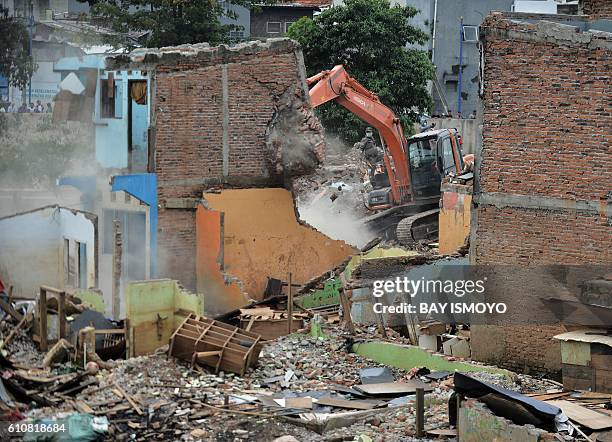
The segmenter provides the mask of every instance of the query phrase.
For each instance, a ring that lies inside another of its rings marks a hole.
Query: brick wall
[[[541,264],[612,264],[612,225],[605,212],[610,197],[612,178],[610,91],[610,39],[604,36],[590,39],[590,34],[571,33],[554,25],[511,23],[495,13],[483,23],[484,51],[483,143],[476,200],[478,204],[471,234],[472,245],[471,258],[475,264],[512,264],[533,266]],[[551,372],[560,369],[559,345],[550,338],[563,330],[559,325],[546,323],[539,327],[474,327],[472,333],[474,358],[495,362],[513,369]],[[536,301],[522,298],[521,289],[517,286],[516,297],[508,302],[524,305],[527,310],[538,309]],[[572,207],[583,201],[585,210],[577,210]]]
[[[203,191],[215,187],[283,186],[287,178],[317,165],[321,157],[323,144],[322,129],[309,107],[301,49],[289,39],[239,45],[230,49],[226,47],[211,48],[204,44],[135,52],[127,56],[119,56],[109,63],[113,68],[146,69],[154,75],[152,109],[152,137],[154,152],[154,171],[157,175],[159,204],[159,276],[177,279],[187,288],[195,290],[195,213],[193,204],[180,202],[200,199]]]
[[[589,15],[593,18],[612,18],[612,1],[608,0],[580,0],[580,13],[585,15]]]

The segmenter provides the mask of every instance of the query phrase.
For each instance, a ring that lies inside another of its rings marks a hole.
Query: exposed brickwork
[[[582,199],[606,199],[612,180],[611,132],[612,120],[610,105],[611,62],[610,53],[600,49],[593,50],[585,46],[568,46],[554,43],[495,39],[487,39],[485,43],[485,79],[483,145],[483,155],[480,184],[483,191]]]
[[[578,214],[567,211],[556,211],[532,210],[520,208],[508,208],[498,209],[493,206],[480,206],[478,210],[478,237],[475,247],[477,264],[516,264],[527,265],[568,264],[566,265],[612,263],[612,230],[605,216],[590,214]]]
[[[579,7],[579,12],[582,14],[591,16],[593,18],[603,18],[607,19],[612,18],[612,0],[580,0]]]
[[[576,200],[585,200],[605,209],[611,191],[612,175],[610,93],[610,37],[585,35],[552,25],[515,23],[503,19],[502,15],[493,14],[483,24],[485,66],[484,77],[483,147],[479,181],[480,192],[505,196],[523,195],[548,200],[567,201],[554,210],[520,207],[507,207],[482,204],[478,206],[472,233],[472,261],[478,264],[513,264],[533,266],[543,264],[612,264],[612,227],[602,208],[599,212],[576,211],[571,208]],[[474,326],[472,332],[474,357],[519,370],[553,372],[560,368],[559,345],[550,338],[564,329],[549,322],[536,327]],[[507,302],[524,305],[532,314],[538,303],[521,297],[521,289],[517,286],[516,297]]]
[[[204,44],[156,50],[138,50],[127,56],[119,56],[109,62],[109,68],[148,69],[154,77],[153,87],[152,116],[154,151],[154,171],[157,175],[159,202],[159,276],[177,279],[187,288],[195,290],[195,214],[193,209],[165,208],[168,198],[201,198],[203,191],[213,187],[282,186],[287,178],[317,165],[323,153],[322,128],[314,116],[308,102],[301,51],[292,40],[278,39],[262,43],[250,43],[229,49],[225,47],[211,48]]]

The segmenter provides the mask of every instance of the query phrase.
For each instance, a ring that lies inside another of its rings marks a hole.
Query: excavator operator
[[[373,181],[374,175],[377,168],[383,161],[383,151],[377,147],[374,141],[373,134],[373,130],[371,127],[367,127],[365,135],[360,142],[355,143],[354,147],[360,149],[363,153],[368,169],[368,174],[371,181]]]

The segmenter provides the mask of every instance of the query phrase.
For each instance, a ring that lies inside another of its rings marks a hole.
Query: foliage
[[[222,2],[215,0],[97,0],[93,6],[93,13],[101,18],[106,25],[118,34],[106,38],[107,42],[116,46],[133,47],[134,40],[146,47],[159,47],[206,42],[212,45],[217,45],[228,41],[229,30],[237,28],[235,25],[223,25],[220,21],[221,17],[236,18],[236,14],[230,7],[224,7],[230,2]],[[231,5],[249,6],[251,0],[232,0]]]
[[[338,64],[343,64],[350,75],[379,96],[381,102],[390,107],[401,120],[405,131],[409,132],[412,122],[416,121],[419,114],[429,112],[433,102],[426,88],[426,81],[434,77],[434,69],[425,51],[406,48],[406,44],[424,44],[427,40],[427,34],[408,23],[418,12],[414,7],[390,6],[389,0],[345,0],[344,5],[331,8],[312,19],[303,18],[295,22],[288,30],[288,36],[302,44],[308,75],[313,75],[321,71],[329,69]],[[318,115],[327,129],[349,142],[358,141],[363,135],[366,124],[333,101],[318,108]]]
[[[8,79],[10,84],[16,87],[23,89],[27,84],[31,76],[37,67],[29,53],[29,36],[27,27],[23,20],[15,17],[9,17],[7,9],[0,7],[0,74]]]
[[[7,184],[6,179],[12,185],[19,185],[39,187],[44,187],[53,183],[58,176],[76,172],[83,175],[90,164],[94,164],[90,132],[85,124],[74,122],[59,124],[52,124],[52,114],[34,114],[0,113],[0,126],[5,127],[0,136],[0,175],[3,179],[3,185]]]

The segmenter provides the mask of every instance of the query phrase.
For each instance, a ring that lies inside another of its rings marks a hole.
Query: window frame
[[[462,37],[464,42],[471,43],[478,43],[479,41],[479,26],[475,25],[463,25],[462,28]],[[473,29],[474,29],[475,33],[475,39],[466,39],[466,34],[465,32],[466,28]]]
[[[444,137],[439,140],[439,149],[438,153],[441,160],[441,174],[443,177],[448,176],[450,172],[457,173],[454,151],[453,147],[453,143],[449,135]],[[450,150],[450,159],[452,162],[452,166],[446,166],[447,157],[445,149],[445,142],[447,142]]]
[[[283,23],[282,21],[267,21],[266,24],[266,33],[269,34],[278,35],[282,35]],[[270,24],[278,24],[278,32],[274,32],[270,31]]]

